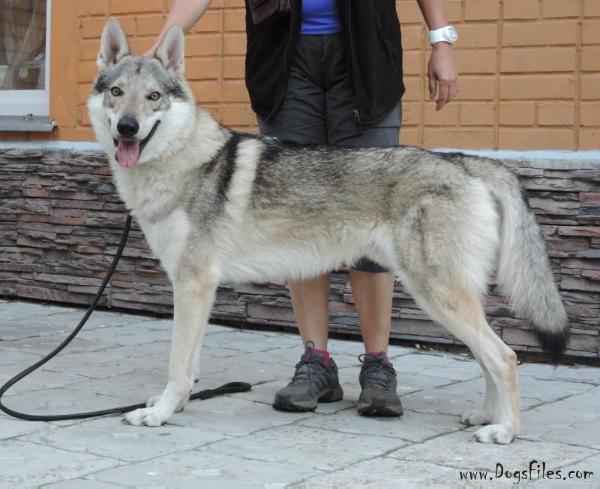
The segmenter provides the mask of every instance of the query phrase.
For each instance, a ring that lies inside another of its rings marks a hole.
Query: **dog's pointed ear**
[[[172,25],[161,40],[155,52],[155,56],[163,65],[166,69],[172,71],[178,75],[183,76],[184,74],[184,34],[180,26],[176,25]]]
[[[122,58],[130,53],[129,47],[125,33],[120,23],[114,18],[110,18],[105,25],[102,33],[100,51],[97,58],[97,66],[100,71],[104,71]]]

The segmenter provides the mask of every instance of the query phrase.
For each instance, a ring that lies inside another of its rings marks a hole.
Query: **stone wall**
[[[126,215],[112,184],[108,166],[100,153],[92,151],[53,150],[0,150],[0,296],[87,305],[101,281],[117,249]],[[530,160],[508,162],[520,175],[533,209],[542,225],[556,278],[571,319],[572,335],[569,345],[569,355],[600,359],[600,162]],[[171,289],[165,276],[149,252],[139,228],[134,226],[123,258],[103,300],[103,306],[155,313],[170,313],[172,309]],[[275,285],[225,285],[220,288],[212,320],[259,325],[294,326],[294,318],[286,288]],[[453,345],[457,341],[437,325],[428,320],[399,285],[395,294],[393,316],[393,338]],[[503,339],[517,350],[538,351],[536,341],[525,320],[514,316],[503,298],[493,293],[486,298],[486,308],[491,325]],[[357,334],[358,329],[351,291],[345,273],[335,273],[331,282],[331,330]]]

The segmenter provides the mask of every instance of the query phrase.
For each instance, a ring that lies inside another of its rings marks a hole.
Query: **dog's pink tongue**
[[[123,167],[132,167],[136,165],[139,159],[140,151],[140,142],[136,140],[119,140],[118,145],[116,151],[116,158],[119,164]]]

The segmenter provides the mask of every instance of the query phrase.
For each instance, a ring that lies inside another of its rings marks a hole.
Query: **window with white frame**
[[[6,125],[13,121],[39,119],[48,119],[49,111],[49,32],[50,0],[0,0],[0,121],[4,121],[2,130],[12,130]]]

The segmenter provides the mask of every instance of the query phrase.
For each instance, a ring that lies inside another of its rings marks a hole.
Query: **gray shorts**
[[[401,106],[396,107],[380,119],[369,125],[359,123],[355,116],[355,100],[351,75],[347,66],[345,41],[342,33],[331,35],[308,35],[300,37],[294,57],[291,63],[286,95],[280,108],[269,121],[258,116],[258,122],[261,134],[272,136],[299,144],[314,145],[331,145],[349,147],[386,147],[398,145],[401,120]],[[366,258],[362,258],[352,267],[357,270],[378,273],[390,271]]]

